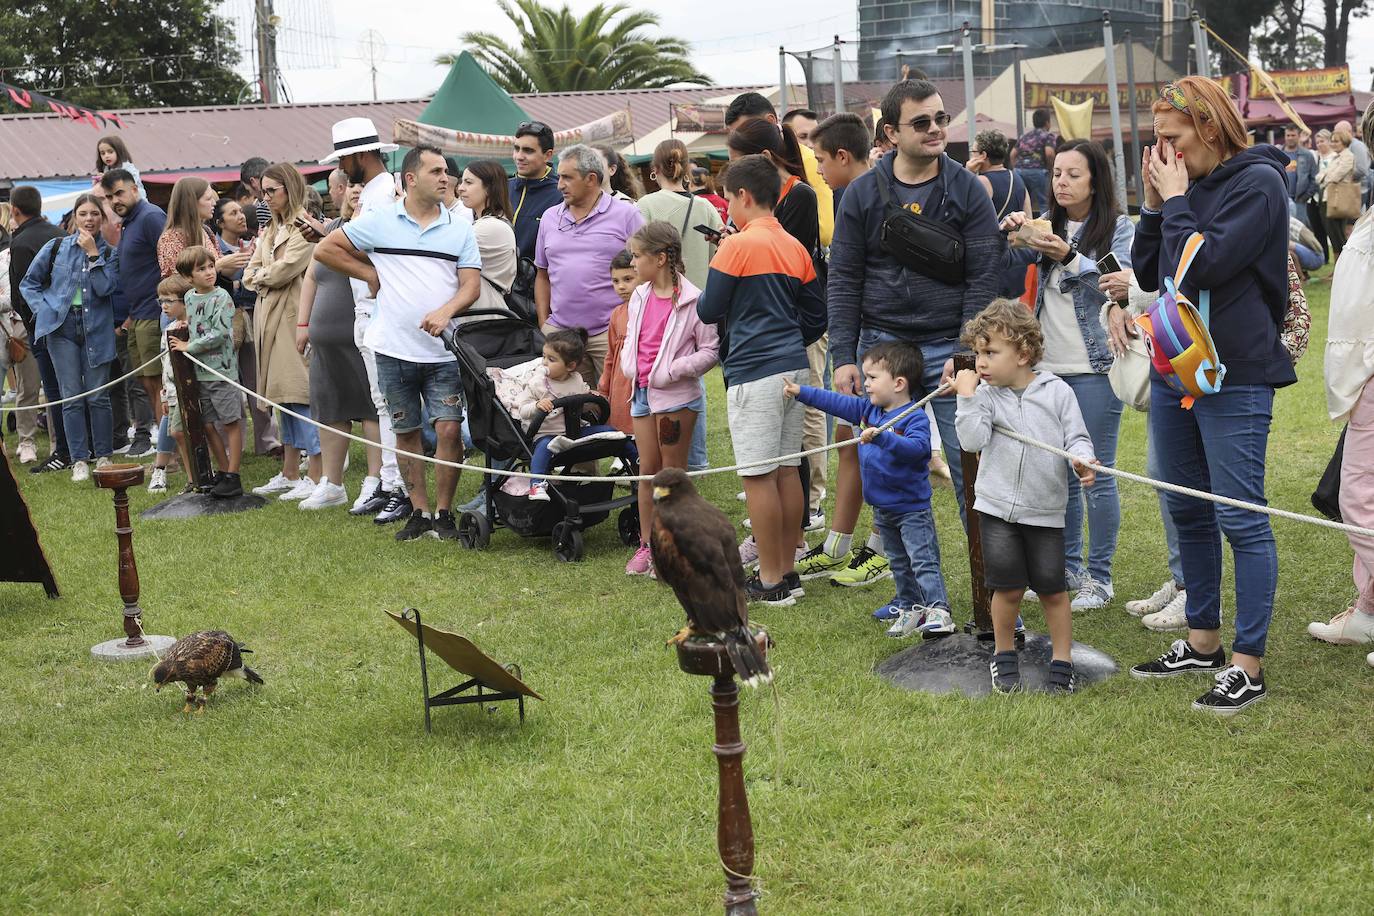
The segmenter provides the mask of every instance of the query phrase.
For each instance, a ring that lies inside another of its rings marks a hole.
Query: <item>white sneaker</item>
[[[1178,590],[1172,600],[1161,610],[1143,617],[1142,623],[1145,627],[1154,631],[1163,632],[1188,629],[1186,614],[1186,590]]]
[[[291,480],[279,473],[270,478],[267,483],[252,489],[253,494],[264,496],[279,494],[293,489],[298,481]]]
[[[1374,652],[1372,652],[1367,655],[1366,660],[1368,664],[1372,667],[1374,667]]]
[[[163,493],[167,491],[167,472],[165,468],[160,468],[154,467],[151,476],[148,487],[148,492],[157,493]]]
[[[1308,624],[1307,633],[1316,639],[1336,645],[1356,645],[1374,642],[1374,617],[1360,612],[1352,607],[1335,616],[1328,623],[1314,622]]]
[[[30,442],[22,442],[18,445],[17,452],[18,461],[22,464],[31,464],[37,461],[37,453],[34,444]]]
[[[96,469],[99,470],[112,466],[112,461],[110,457],[99,457],[96,462]]]
[[[297,481],[292,482],[292,488],[279,494],[279,499],[286,501],[304,500],[311,496],[317,487],[316,482],[307,477],[302,477]]]
[[[301,501],[299,508],[303,510],[315,510],[347,505],[348,501],[345,486],[331,483],[328,478],[322,477],[319,483],[309,497]]]
[[[1128,614],[1138,617],[1156,613],[1164,609],[1181,591],[1172,578],[1164,583],[1161,587],[1148,598],[1129,601],[1125,603],[1125,609]]]
[[[1070,603],[1072,611],[1084,611],[1100,609],[1108,604],[1114,596],[1113,587],[1108,583],[1102,583],[1088,577],[1083,582],[1077,593]]]
[[[71,479],[74,482],[84,482],[89,480],[90,476],[90,470],[88,462],[84,461],[78,461],[73,464]]]
[[[369,501],[380,484],[380,480],[376,477],[369,476],[364,478],[357,497],[353,502],[351,506],[351,510],[360,510],[363,505]]]

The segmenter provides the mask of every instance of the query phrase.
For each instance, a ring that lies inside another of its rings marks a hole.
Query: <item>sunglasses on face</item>
[[[930,132],[932,125],[940,129],[947,127],[951,120],[951,116],[943,111],[939,111],[934,116],[922,115],[915,118],[909,122],[904,123],[918,133],[926,133]]]

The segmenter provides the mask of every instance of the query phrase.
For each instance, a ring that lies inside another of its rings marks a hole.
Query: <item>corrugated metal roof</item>
[[[144,172],[237,168],[244,160],[258,155],[271,161],[310,162],[330,152],[331,125],[346,117],[371,116],[382,138],[388,141],[396,118],[415,118],[425,105],[424,98],[397,101],[307,104],[276,106],[259,105],[138,109],[120,113],[126,127],[118,132],[128,145],[135,164]],[[0,178],[29,179],[88,176],[93,172],[96,142],[101,134],[85,123],[51,114],[0,114]]]

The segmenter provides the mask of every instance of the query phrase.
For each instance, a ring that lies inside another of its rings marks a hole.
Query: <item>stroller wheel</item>
[[[458,538],[462,546],[467,549],[484,549],[489,545],[491,533],[491,525],[484,515],[475,512],[465,511],[461,514],[458,524]]]
[[[640,543],[640,518],[637,504],[632,504],[621,511],[618,516],[617,527],[619,537],[626,546],[637,547]]]
[[[579,562],[585,557],[585,550],[582,532],[565,520],[556,524],[551,533],[555,557],[561,562]]]

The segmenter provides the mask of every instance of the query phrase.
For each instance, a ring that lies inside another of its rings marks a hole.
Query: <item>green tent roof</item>
[[[469,52],[463,51],[454,63],[444,81],[417,120],[422,123],[454,129],[487,133],[512,134],[519,123],[528,119],[527,113],[486,73]]]

